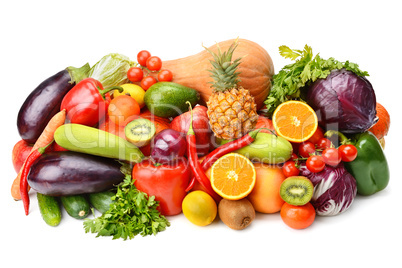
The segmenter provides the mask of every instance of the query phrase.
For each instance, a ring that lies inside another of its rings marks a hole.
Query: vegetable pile
[[[348,210],[357,195],[369,196],[385,189],[389,181],[389,167],[384,153],[385,139],[390,127],[390,116],[384,107],[376,102],[375,92],[367,77],[368,73],[360,70],[357,64],[314,56],[310,47],[306,45],[303,50],[293,50],[285,46],[279,47],[280,55],[295,62],[284,67],[274,76],[270,55],[258,45],[248,40],[236,39],[219,43],[198,54],[182,59],[164,62],[158,57],[145,50],[138,52],[136,62],[123,55],[115,53],[106,55],[91,67],[88,63],[79,68],[69,67],[44,80],[26,99],[19,111],[17,125],[21,139],[13,147],[12,158],[17,175],[12,183],[11,192],[13,199],[22,201],[25,214],[29,214],[30,197],[36,195],[42,219],[50,226],[57,226],[62,219],[61,209],[65,209],[70,217],[83,220],[84,231],[118,239],[131,239],[138,235],[155,235],[170,226],[169,218],[182,213],[190,223],[200,226],[214,225],[217,217],[232,230],[246,229],[256,218],[256,213],[278,214],[286,225],[294,229],[303,229],[312,225],[318,216],[335,216]]]

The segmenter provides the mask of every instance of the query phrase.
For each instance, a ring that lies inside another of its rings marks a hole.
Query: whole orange
[[[247,197],[254,207],[255,210],[261,213],[274,213],[279,212],[284,202],[280,196],[279,192],[281,184],[286,178],[283,173],[282,168],[278,166],[265,164],[261,163],[254,163],[255,168],[256,172],[256,182],[254,187],[251,193]]]
[[[390,116],[387,110],[379,103],[377,103],[376,106],[377,117],[379,118],[378,122],[369,129],[369,131],[373,133],[379,140],[386,136],[389,130],[390,126]]]

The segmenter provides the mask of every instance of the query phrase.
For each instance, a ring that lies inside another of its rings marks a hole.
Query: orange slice
[[[315,112],[309,105],[304,102],[300,101],[295,101],[291,101],[283,102],[276,108],[272,117],[273,126],[277,134],[282,137],[292,142],[300,143],[309,139],[315,132],[318,126],[318,121],[317,116]]]
[[[233,200],[238,200],[247,196],[253,190],[256,180],[256,172],[254,166],[250,160],[242,155],[235,153],[230,153],[223,156],[216,161],[211,168],[211,174],[210,176],[212,189],[223,198]]]

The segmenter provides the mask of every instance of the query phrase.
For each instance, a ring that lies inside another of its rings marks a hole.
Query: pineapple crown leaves
[[[212,82],[209,82],[212,88],[216,91],[223,91],[237,87],[240,80],[237,76],[241,73],[236,71],[243,57],[235,59],[236,60],[232,61],[233,51],[237,48],[238,44],[238,37],[230,46],[227,51],[222,52],[218,43],[217,45],[218,53],[214,53],[209,49],[207,47],[203,46],[213,57],[214,60],[209,60],[213,67],[211,70],[207,70],[211,73]]]

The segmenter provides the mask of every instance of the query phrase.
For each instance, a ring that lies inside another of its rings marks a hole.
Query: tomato
[[[142,66],[146,66],[146,63],[149,57],[151,57],[150,51],[149,53],[147,50],[144,50],[140,51],[137,55],[137,59],[138,63]]]
[[[169,82],[172,81],[173,77],[173,75],[171,71],[166,69],[162,70],[158,73],[158,81],[162,82],[163,81]]]
[[[357,149],[354,145],[348,144],[344,145],[339,146],[338,150],[340,154],[342,161],[346,162],[350,162],[354,160],[357,156],[358,152],[357,153]]]
[[[135,99],[127,95],[120,95],[111,100],[108,109],[108,114],[111,121],[120,126],[125,126],[131,121],[135,119],[140,113],[140,107]]]
[[[307,158],[316,151],[315,145],[311,142],[310,141],[306,141],[301,143],[300,144],[298,150],[299,156]]]
[[[341,156],[339,152],[336,148],[327,148],[322,152],[322,156],[325,163],[331,166],[336,167],[341,161]]]
[[[324,138],[324,134],[322,129],[319,127],[317,127],[317,129],[313,135],[307,140],[311,142],[315,145],[317,145],[319,140],[322,138]]]
[[[149,89],[149,87],[150,87],[158,81],[153,77],[151,76],[146,76],[148,77],[144,77],[141,81],[141,87],[145,90]]]
[[[330,148],[332,146],[332,142],[327,138],[323,138],[319,139],[317,144],[317,148],[323,150],[327,148]]]
[[[287,203],[284,203],[281,209],[281,210],[280,214],[282,219],[285,224],[294,229],[303,229],[308,227],[314,222],[316,214],[315,210],[312,204],[308,203],[302,206],[297,206],[291,205]]]
[[[132,82],[140,82],[142,80],[143,76],[143,70],[141,68],[137,67],[131,67],[127,72],[127,78]]]
[[[185,190],[189,183],[191,174],[191,171],[186,159],[183,157],[175,160],[173,163],[160,165],[155,163],[151,159],[146,159],[135,165],[132,171],[132,178],[137,189],[148,194],[148,196],[155,196],[155,200],[160,201],[158,208],[162,215],[169,216],[176,215],[182,213],[182,203],[187,193]]]
[[[314,173],[322,171],[325,167],[325,163],[322,156],[316,155],[312,155],[307,159],[306,163],[307,169]]]
[[[294,161],[290,160],[286,162],[285,162],[282,168],[282,170],[284,174],[286,177],[297,176],[299,175],[300,171],[296,166],[296,163]]]
[[[200,226],[204,226],[208,225],[213,222],[217,214],[217,207],[216,203],[212,197],[203,191],[198,190],[189,193],[183,200],[182,207],[183,213],[188,220],[194,224]]]
[[[152,56],[148,58],[146,62],[146,67],[151,71],[159,71],[161,69],[162,65],[162,61],[159,57],[155,56]]]

